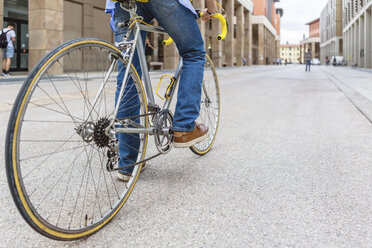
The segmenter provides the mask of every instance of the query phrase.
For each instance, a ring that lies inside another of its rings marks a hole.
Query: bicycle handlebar
[[[226,20],[222,15],[218,13],[218,14],[213,15],[212,18],[215,18],[219,20],[222,26],[221,30],[221,34],[217,36],[218,41],[219,40],[222,40],[226,38],[228,29]],[[161,44],[164,46],[170,45],[173,41],[173,40],[170,36],[167,40],[163,40]],[[199,17],[203,16],[202,15],[202,13],[199,13]]]
[[[218,19],[220,22],[222,27],[221,28],[221,34],[217,36],[217,39],[220,40],[224,40],[226,38],[228,30],[227,23],[226,19],[220,14],[219,13],[214,15],[211,17]]]

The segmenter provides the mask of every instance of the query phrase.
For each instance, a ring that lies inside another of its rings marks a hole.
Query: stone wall
[[[109,26],[110,16],[104,13],[105,5],[105,1],[95,0],[76,0],[72,1],[62,0],[29,0],[29,37],[30,41],[29,60],[29,69],[32,69],[35,64],[46,54],[53,49],[64,42],[75,38],[86,37],[97,37],[112,42],[113,40],[113,35]]]

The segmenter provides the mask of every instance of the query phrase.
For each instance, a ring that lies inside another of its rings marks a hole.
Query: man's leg
[[[178,0],[153,0],[148,3],[149,10],[159,23],[169,34],[175,42],[180,55],[183,59],[183,67],[179,85],[177,104],[173,120],[173,129],[176,131],[186,132],[193,131],[195,127],[195,121],[198,117],[200,113],[200,104],[201,98],[202,82],[204,71],[205,57],[204,42],[194,15],[191,11],[180,4]]]
[[[121,133],[117,135],[119,142],[119,152],[120,158],[119,167],[124,167],[137,162],[138,151],[140,144],[140,139],[139,134],[125,134]],[[130,77],[125,86],[124,97],[119,101],[121,102],[118,113],[117,118],[124,118],[139,115],[140,108],[137,90],[132,79]],[[130,18],[130,15],[121,8],[119,3],[117,2],[114,17],[113,15],[115,26],[115,41],[117,42],[121,41],[127,30],[118,28],[116,24]],[[120,100],[118,99],[123,82],[123,78],[125,73],[126,67],[120,62],[118,62],[117,91],[116,89],[115,104]],[[137,51],[133,59],[133,64],[141,78],[142,74]],[[129,167],[119,171],[122,175],[130,175],[133,171],[133,167]],[[146,33],[141,33],[144,44]],[[141,15],[146,15],[141,13],[141,9],[140,6],[137,12]],[[139,119],[131,119],[134,121],[139,121]],[[145,18],[146,20],[150,18]]]

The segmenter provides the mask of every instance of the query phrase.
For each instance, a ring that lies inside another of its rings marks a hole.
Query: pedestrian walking
[[[243,57],[242,59],[243,63],[243,66],[246,66],[247,65],[247,61],[246,58]]]
[[[309,70],[310,71],[312,57],[312,53],[311,53],[310,49],[307,50],[309,51],[305,53],[305,57],[306,65],[305,71]]]
[[[285,66],[287,66],[288,62],[287,58],[286,60],[285,58]]]
[[[14,30],[15,28],[15,24],[11,23],[9,23],[7,27],[2,30],[0,36],[0,45],[2,49],[3,55],[3,61],[2,68],[3,70],[2,75],[5,76],[10,76],[9,70],[10,72],[11,61],[14,55],[14,47],[13,43],[15,42],[16,35]]]

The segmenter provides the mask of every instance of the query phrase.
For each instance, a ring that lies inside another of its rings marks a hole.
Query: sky
[[[287,41],[291,44],[298,44],[300,40],[302,40],[304,33],[308,38],[308,26],[305,24],[320,17],[321,12],[325,6],[328,0],[280,0],[280,2],[276,4],[276,8],[283,8],[284,14],[281,20],[281,43],[286,43]]]

